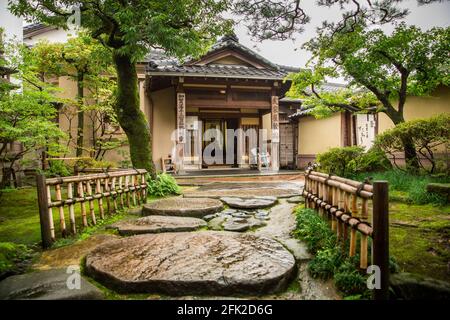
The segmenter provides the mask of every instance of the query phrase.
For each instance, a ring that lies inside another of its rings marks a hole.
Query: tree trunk
[[[405,157],[405,161],[406,167],[409,171],[416,172],[418,171],[420,166],[416,150],[413,141],[411,137],[405,137],[401,139],[403,140],[402,141]],[[388,115],[395,125],[405,122],[404,118],[402,113],[397,113],[396,115],[388,114]]]
[[[135,168],[146,169],[150,174],[154,175],[154,168],[152,158],[150,143],[150,129],[143,113],[140,109],[139,103],[138,84],[137,72],[134,63],[129,55],[123,55],[114,50],[113,57],[117,73],[118,88],[117,93],[117,100],[114,107],[116,112],[119,124],[126,134],[128,139],[131,159],[132,163]]]
[[[83,152],[84,124],[84,112],[82,108],[83,104],[84,92],[84,75],[82,72],[78,72],[77,79],[77,98],[80,110],[78,110],[78,114],[77,137],[76,157],[81,157]]]

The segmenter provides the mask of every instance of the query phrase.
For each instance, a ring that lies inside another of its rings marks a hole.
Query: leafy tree
[[[132,1],[98,0],[91,1],[77,0],[64,0],[54,1],[40,0],[34,1],[21,0],[9,2],[12,13],[60,27],[66,27],[67,20],[72,14],[72,9],[74,5],[81,9],[81,23],[83,27],[90,31],[91,35],[112,50],[113,62],[116,68],[118,85],[117,100],[114,106],[118,121],[126,134],[130,145],[130,155],[134,166],[154,171],[151,155],[150,142],[150,131],[146,120],[139,107],[138,83],[135,63],[145,55],[150,48],[163,48],[167,53],[181,57],[200,54],[210,45],[217,35],[221,34],[229,28],[230,22],[219,15],[228,8],[229,2],[225,0],[181,0],[177,1],[159,0]]]
[[[352,32],[333,33],[323,32],[317,37],[304,45],[313,55],[312,64],[314,70],[303,70],[298,74],[290,76],[294,83],[288,95],[306,97],[305,105],[315,106],[313,113],[319,116],[325,116],[332,111],[341,110],[348,110],[352,112],[383,112],[397,125],[404,122],[404,109],[407,97],[411,95],[418,96],[429,95],[439,84],[450,85],[450,77],[448,72],[450,65],[450,59],[448,55],[450,48],[450,28],[434,28],[428,31],[422,31],[414,26],[407,26],[402,23],[397,26],[392,34],[386,34],[380,29],[368,30],[360,25]],[[350,83],[350,88],[330,93],[320,93],[320,87],[328,76],[340,76],[345,77]],[[407,136],[402,136],[402,143],[405,157],[410,168],[416,170],[420,167],[412,138]]]
[[[261,40],[273,39],[282,40],[288,39],[303,31],[303,26],[310,21],[310,17],[307,8],[303,7],[304,1],[298,0],[237,0],[233,2],[233,10],[243,18],[242,22],[248,26],[249,33],[255,38]],[[317,0],[315,6],[322,7],[335,8],[337,12],[341,13],[340,19],[334,22],[324,21],[319,30],[327,30],[332,33],[347,32],[352,31],[362,22],[368,24],[377,25],[389,23],[405,17],[410,11],[399,6],[404,0],[382,0],[378,1],[362,0]],[[417,0],[418,5],[424,5],[436,2],[441,2],[444,0]]]
[[[435,153],[438,148],[449,148],[450,136],[450,114],[442,114],[428,119],[418,119],[402,123],[378,135],[375,141],[375,145],[381,148],[391,155],[397,168],[398,168],[396,161],[395,154],[402,151],[404,137],[408,137],[412,139],[414,147],[417,153],[421,155],[423,159],[419,159],[419,163],[422,169],[430,173],[435,173],[437,169],[443,169],[438,166],[439,162],[436,158]],[[448,172],[450,169],[448,166],[448,155],[446,161],[448,167],[442,170]]]
[[[10,176],[16,184],[15,166],[18,161],[23,159],[25,155],[45,148],[50,155],[57,154],[61,151],[59,140],[65,137],[64,133],[60,130],[54,121],[56,113],[55,100],[51,86],[41,83],[36,75],[32,76],[32,68],[26,63],[21,63],[23,57],[19,54],[27,51],[18,51],[19,47],[13,43],[7,43],[1,47],[7,47],[5,57],[0,57],[0,70],[13,70],[19,72],[19,76],[25,75],[35,82],[25,82],[20,92],[10,85],[0,87],[0,162],[3,166],[3,180],[0,185],[2,189],[10,184]],[[16,143],[20,143],[20,148],[12,148]]]
[[[42,80],[50,81],[52,77],[56,77],[67,76],[75,82],[77,87],[77,92],[76,101],[70,103],[67,101],[71,106],[77,108],[77,135],[75,144],[76,148],[76,156],[81,158],[84,148],[83,144],[85,127],[84,122],[85,115],[84,111],[85,107],[88,103],[85,98],[85,90],[98,86],[98,81],[104,77],[113,77],[115,73],[112,67],[111,52],[94,39],[84,32],[79,32],[77,37],[71,37],[64,43],[51,43],[47,41],[39,41],[31,50],[34,52],[36,68],[42,76]],[[64,112],[66,115],[71,114],[69,109],[65,107]],[[68,141],[72,143],[72,136]],[[70,123],[72,122],[72,118],[70,118]]]

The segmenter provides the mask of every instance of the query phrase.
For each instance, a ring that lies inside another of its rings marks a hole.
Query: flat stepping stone
[[[207,215],[215,213],[223,209],[223,203],[216,199],[202,198],[185,198],[176,197],[158,200],[143,206],[142,213],[143,216],[155,215],[170,216],[181,216],[201,218]]]
[[[233,208],[244,209],[257,209],[269,207],[273,205],[274,205],[278,198],[274,197],[258,197],[250,198],[228,197],[223,197],[219,199],[224,202],[229,206]]]
[[[296,196],[288,198],[285,200],[289,203],[304,203],[305,201],[304,197],[300,196]]]
[[[67,269],[52,269],[44,271],[34,272],[21,275],[11,276],[0,282],[0,300],[16,300],[20,299],[45,300],[96,300],[105,298],[103,293],[96,287],[80,276],[80,284],[79,289],[75,287],[70,290],[67,284],[68,280],[71,285],[77,285],[76,281],[71,282],[69,277],[77,275],[74,273],[67,273]]]
[[[172,216],[148,216],[143,218],[120,221],[110,226],[110,228],[117,229],[120,235],[126,236],[133,235],[150,233],[173,232],[177,232],[194,231],[202,227],[205,227],[207,224],[204,220],[197,218]]]
[[[185,295],[194,294],[209,295],[260,294],[280,291],[285,289],[296,272],[295,260],[291,253],[276,241],[265,237],[244,233],[204,231],[206,232],[193,232],[150,234],[123,238],[106,243],[93,250],[86,258],[86,272],[96,280],[108,287],[122,293],[159,293],[171,295]]]
[[[223,230],[227,231],[240,232],[244,232],[250,229],[251,228],[261,227],[266,225],[266,223],[260,220],[259,220],[252,217],[247,219],[241,220],[235,219],[233,218],[226,221],[222,226],[223,226]]]

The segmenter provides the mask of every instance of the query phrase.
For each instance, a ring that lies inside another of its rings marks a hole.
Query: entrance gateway
[[[255,52],[240,44],[236,36],[230,35],[224,37],[217,43],[203,57],[182,63],[159,52],[150,57],[146,72],[146,90],[152,102],[151,122],[153,145],[153,158],[158,168],[162,158],[167,158],[170,153],[177,172],[182,173],[188,170],[217,169],[222,167],[233,168],[253,168],[261,170],[279,171],[280,166],[295,167],[294,137],[286,137],[286,134],[297,135],[297,130],[286,130],[286,124],[282,121],[296,111],[300,105],[299,101],[282,99],[290,86],[289,81],[284,81],[288,73],[299,70],[272,63]],[[252,140],[249,135],[250,130],[256,132],[256,138]],[[227,134],[229,130],[240,130],[234,135]]]

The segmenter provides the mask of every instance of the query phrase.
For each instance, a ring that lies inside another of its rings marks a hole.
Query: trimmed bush
[[[423,156],[418,158],[422,169],[429,173],[433,173],[439,170],[444,172],[448,172],[449,168],[445,168],[445,164],[441,165],[435,155],[437,148],[448,145],[450,140],[450,114],[446,113],[427,119],[418,119],[401,123],[377,136],[375,142],[376,146],[392,156],[395,164],[395,154],[404,152],[403,147],[403,142],[405,138],[411,138],[417,154]]]
[[[175,179],[171,175],[164,173],[157,175],[156,179],[149,178],[148,181],[149,186],[148,187],[148,191],[149,195],[160,197],[164,197],[170,195],[177,195],[181,193],[180,189]]]
[[[317,156],[317,162],[320,164],[319,169],[325,173],[334,174],[345,177],[349,177],[359,172],[372,171],[381,171],[390,169],[392,166],[389,160],[381,149],[373,147],[365,153],[363,148],[358,146],[350,146],[352,147],[332,148],[328,151]]]

